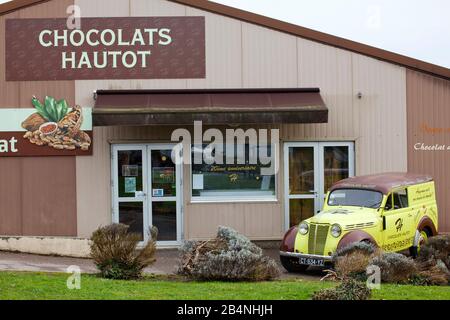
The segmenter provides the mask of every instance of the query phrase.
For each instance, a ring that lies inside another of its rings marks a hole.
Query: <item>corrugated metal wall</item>
[[[75,168],[76,162],[74,157],[57,157],[41,158],[37,157],[19,158],[0,158],[0,235],[73,236],[77,235]],[[72,105],[75,101],[75,86],[73,81],[11,82],[5,82],[5,19],[14,18],[42,18],[65,17],[67,5],[73,4],[73,0],[60,0],[47,2],[22,9],[6,15],[0,16],[0,76],[0,108],[30,108],[32,95],[42,98],[46,95],[50,95],[60,98],[64,98]]]
[[[84,106],[93,105],[92,92],[97,89],[184,88],[307,87],[320,87],[330,111],[328,124],[286,125],[281,126],[281,137],[283,141],[338,140],[356,141],[356,173],[360,174],[407,169],[406,134],[406,106],[405,69],[401,67],[335,48],[229,18],[162,0],[74,0],[82,9],[82,16],[127,16],[202,15],[206,17],[207,79],[177,80],[76,81],[76,102]],[[152,140],[169,139],[171,127],[147,128],[95,128],[94,157],[77,157],[78,234],[86,237],[100,224],[108,224],[111,220],[110,169],[110,141],[127,139],[148,141]],[[282,236],[284,223],[282,177],[278,179],[279,193],[277,202],[263,203],[190,204],[190,187],[189,168],[185,171],[185,224],[185,237],[190,238],[207,238],[216,231],[217,225],[231,225],[254,239],[277,239]],[[363,94],[362,100],[355,97],[359,91]]]
[[[450,81],[440,79],[414,71],[407,70],[407,97],[408,115],[407,119],[408,129],[408,169],[413,172],[423,173],[432,175],[436,182],[436,186],[439,214],[439,230],[442,232],[450,232],[450,150],[438,151],[434,151],[416,150],[415,146],[420,147],[422,143],[426,146],[445,146],[446,148],[450,146]]]

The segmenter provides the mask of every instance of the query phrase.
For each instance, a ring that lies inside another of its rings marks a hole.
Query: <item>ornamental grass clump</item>
[[[422,263],[425,262],[433,262],[434,266],[438,260],[443,262],[449,271],[450,269],[450,235],[438,235],[440,236],[435,236],[428,239],[427,243],[421,247],[418,256],[417,261]]]
[[[102,277],[112,279],[119,279],[126,280],[137,279],[141,277],[143,269],[151,264],[155,261],[154,256],[156,249],[157,228],[153,227],[149,229],[150,239],[142,249],[136,248],[141,240],[141,235],[128,232],[129,226],[122,224],[112,224],[98,229],[91,235],[91,256]]]
[[[249,239],[230,228],[226,227],[219,227],[217,237],[213,239],[205,241],[186,241],[181,248],[181,259],[178,271],[179,274],[198,280],[248,281],[258,281],[271,280],[275,278],[279,275],[279,270],[274,260],[268,257],[263,255],[262,249],[252,243]]]
[[[371,255],[375,253],[379,250],[372,243],[366,242],[353,242],[346,246],[338,249],[332,256],[333,260],[334,260],[339,257],[345,256],[356,251],[361,252],[367,255]]]
[[[312,300],[368,300],[371,296],[371,291],[364,282],[361,282],[351,278],[347,278],[342,281],[337,287],[324,289],[317,291],[313,294]]]
[[[366,269],[375,255],[379,254],[379,250],[371,243],[361,242],[350,244],[340,249],[338,249],[332,257],[337,278],[343,279],[348,277],[363,281],[367,279]]]
[[[415,284],[428,285],[450,285],[450,235],[439,235],[428,239],[427,243],[421,247],[416,261],[419,271],[413,281]]]
[[[370,264],[379,267],[381,272],[381,281],[387,283],[406,283],[411,282],[411,278],[412,280],[418,272],[417,266],[413,260],[401,254],[392,252],[385,252],[375,257],[371,260]]]

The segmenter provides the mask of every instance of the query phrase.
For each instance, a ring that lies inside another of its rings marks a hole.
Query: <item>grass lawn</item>
[[[82,275],[80,290],[70,290],[65,286],[68,275],[52,273],[0,272],[0,299],[89,299],[154,299],[158,300],[169,299],[220,299],[224,300],[243,299],[263,300],[268,299],[291,299],[302,300],[309,299],[314,291],[335,285],[334,283],[327,282],[296,280],[285,280],[255,283],[198,282],[183,281],[177,278],[159,277],[149,277],[139,281],[123,281],[102,279],[94,275]],[[450,291],[448,287],[424,287],[397,285],[382,285],[382,290],[373,290],[373,299],[441,299],[450,300]]]

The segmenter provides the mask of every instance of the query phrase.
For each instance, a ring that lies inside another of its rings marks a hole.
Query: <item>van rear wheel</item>
[[[290,257],[282,256],[280,256],[280,259],[281,263],[285,269],[289,272],[295,273],[302,272],[307,271],[305,270],[309,267],[307,265],[303,265],[298,262],[298,259]]]

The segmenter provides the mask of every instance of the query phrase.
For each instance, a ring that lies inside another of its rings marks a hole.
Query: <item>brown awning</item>
[[[247,124],[306,123],[326,123],[328,119],[328,111],[322,99],[318,88],[310,88],[292,89],[242,89],[184,90],[97,90],[96,95],[96,100],[93,112],[93,126],[132,125],[169,124],[193,124],[194,120],[199,120],[206,124]]]

